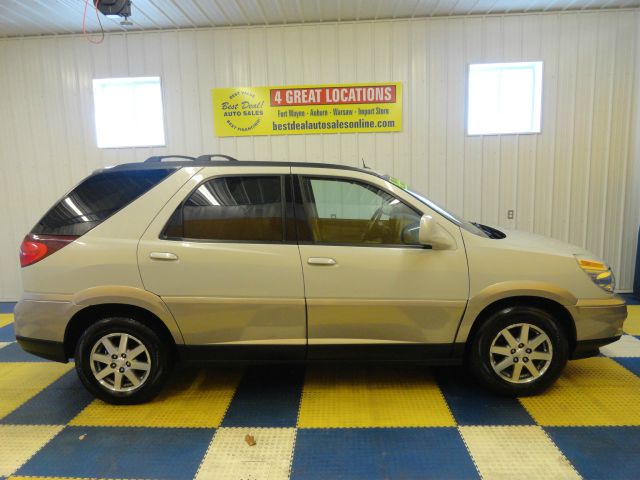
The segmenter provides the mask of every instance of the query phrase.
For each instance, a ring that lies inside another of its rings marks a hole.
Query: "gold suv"
[[[197,157],[153,157],[142,163],[120,165],[93,173],[56,203],[25,238],[20,249],[24,293],[15,310],[16,337],[24,350],[62,363],[74,357],[79,378],[94,395],[111,403],[138,403],[157,394],[175,361],[224,362],[319,361],[413,361],[434,364],[465,363],[481,383],[502,394],[527,395],[542,391],[556,380],[567,360],[598,354],[598,348],[619,338],[626,313],[625,303],[614,294],[614,277],[603,261],[579,247],[522,232],[507,232],[459,218],[394,179],[369,170],[336,165],[301,163],[238,161],[220,154]]]

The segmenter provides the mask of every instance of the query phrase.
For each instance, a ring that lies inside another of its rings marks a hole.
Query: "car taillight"
[[[75,240],[79,236],[57,235],[44,235],[28,234],[24,239],[20,247],[20,259],[21,267],[25,267],[33,264],[41,260],[54,253]]]

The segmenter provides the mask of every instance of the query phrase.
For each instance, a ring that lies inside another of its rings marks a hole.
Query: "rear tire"
[[[555,318],[548,312],[539,308],[526,306],[514,306],[493,313],[480,327],[472,341],[468,358],[468,366],[473,375],[482,385],[499,394],[513,396],[526,396],[541,393],[557,380],[565,366],[569,355],[569,345],[567,336]]]
[[[167,378],[170,368],[170,349],[152,329],[132,318],[122,317],[109,317],[102,319],[88,327],[81,336],[76,346],[75,355],[76,370],[81,381],[92,394],[103,401],[114,404],[136,404],[146,402],[158,394]]]

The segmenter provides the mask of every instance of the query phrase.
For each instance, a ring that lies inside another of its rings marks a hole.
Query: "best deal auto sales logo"
[[[244,132],[250,131],[259,125],[264,114],[264,100],[260,100],[256,98],[256,94],[252,91],[243,89],[235,92],[230,95],[227,100],[222,102],[221,106],[226,123],[233,129]]]

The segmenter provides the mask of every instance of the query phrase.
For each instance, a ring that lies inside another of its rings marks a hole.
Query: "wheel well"
[[[121,304],[101,304],[87,307],[75,314],[68,323],[65,333],[64,342],[64,351],[68,359],[74,357],[75,347],[83,332],[92,324],[103,318],[110,316],[120,316],[131,317],[143,324],[157,333],[160,337],[172,350],[175,354],[176,348],[174,340],[168,328],[157,316],[145,309],[131,305]]]
[[[576,344],[576,335],[575,324],[571,315],[562,305],[555,301],[541,297],[520,296],[516,297],[511,297],[499,300],[489,305],[482,310],[474,322],[465,345],[465,354],[468,350],[466,346],[472,342],[480,326],[494,313],[505,308],[516,306],[527,306],[536,307],[546,311],[559,320],[561,326],[566,333],[569,344],[570,352],[574,351]]]

